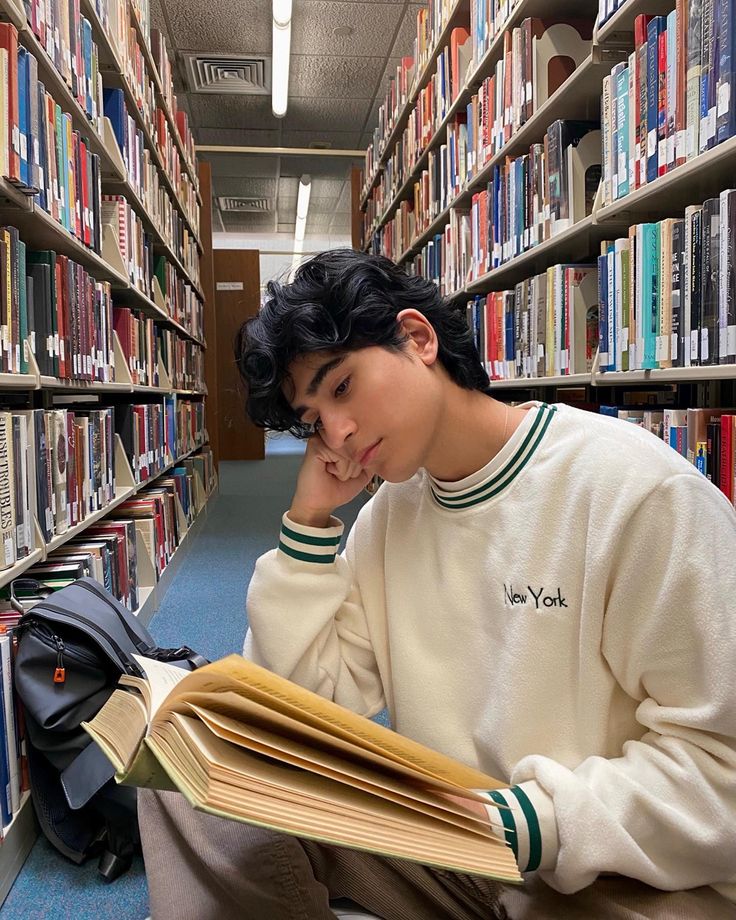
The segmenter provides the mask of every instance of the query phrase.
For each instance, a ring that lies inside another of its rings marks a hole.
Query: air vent
[[[242,212],[271,213],[273,206],[273,200],[268,198],[260,197],[218,197],[218,205],[221,211],[234,212]]]
[[[271,94],[271,58],[267,56],[237,56],[218,54],[185,54],[187,71],[191,92],[200,93],[266,95]]]

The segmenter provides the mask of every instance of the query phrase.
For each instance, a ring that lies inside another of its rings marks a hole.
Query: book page
[[[462,810],[460,805],[450,801],[432,791],[418,788],[399,779],[298,742],[292,739],[285,739],[255,726],[222,715],[210,712],[192,704],[191,709],[216,736],[251,751],[326,777],[393,801],[412,811],[424,812],[440,820],[486,836],[490,834],[489,823],[476,814]]]
[[[350,711],[257,665],[238,655],[232,655],[186,675],[186,682],[172,692],[161,715],[189,692],[202,692],[218,695],[228,690],[259,702],[278,713],[353,743],[359,748],[373,751],[394,762],[410,766],[430,777],[442,779],[468,789],[478,788],[487,789],[504,788],[506,784]]]
[[[141,656],[133,655],[134,659],[144,672],[146,676],[150,690],[150,697],[147,701],[151,715],[155,715],[161,705],[173,689],[186,677],[193,672],[175,666],[166,662],[162,662]]]
[[[195,806],[230,818],[243,820],[298,835],[415,860],[425,863],[516,881],[520,878],[512,852],[503,841],[493,837],[481,837],[460,828],[444,825],[427,815],[409,815],[393,803],[369,799],[359,790],[336,786],[331,781],[252,756],[216,738],[197,720],[173,714],[170,721],[159,723],[147,741],[178,787]]]
[[[130,766],[146,732],[148,722],[145,703],[137,693],[123,690],[115,690],[90,722],[82,722],[81,726],[98,744],[115,767],[117,773],[124,773]]]

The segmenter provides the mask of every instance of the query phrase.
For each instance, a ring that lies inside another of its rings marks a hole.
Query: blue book
[[[12,807],[10,783],[10,767],[8,745],[8,734],[5,716],[5,706],[0,703],[0,817],[3,827],[7,827],[12,819]],[[0,656],[0,691],[3,683],[2,677],[3,673],[2,660]]]
[[[615,152],[618,162],[617,175],[618,179],[617,198],[627,195],[630,189],[628,172],[630,155],[629,146],[629,109],[630,105],[629,92],[629,66],[623,66],[617,73],[616,101],[617,107],[617,147]]]
[[[39,188],[36,200],[41,208],[47,212],[50,208],[48,183],[50,174],[48,160],[46,134],[47,115],[46,108],[46,93],[44,84],[39,81],[36,90],[36,102],[38,113],[39,132],[38,137],[39,159]]]
[[[104,115],[109,118],[119,147],[127,168],[127,112],[123,90],[118,88],[103,88],[103,107]]]
[[[717,126],[717,142],[720,143],[736,134],[736,0],[720,0],[718,29],[719,33],[719,64]]]
[[[617,344],[616,333],[616,287],[617,283],[615,242],[608,245],[606,257],[607,261],[607,285],[608,295],[607,306],[608,310],[607,321],[607,332],[608,368],[611,372],[616,370],[616,348]]]
[[[18,45],[17,68],[18,100],[19,137],[20,147],[20,179],[23,184],[30,187],[28,147],[29,112],[28,103],[28,51],[22,46]]]
[[[86,112],[91,117],[94,112],[94,103],[92,82],[93,64],[92,48],[93,44],[92,37],[92,27],[90,22],[82,16],[80,19],[82,38],[82,49],[85,73],[83,82]]]
[[[68,149],[68,141],[67,137],[66,124],[69,117],[66,113],[62,113],[59,122],[57,122],[57,128],[60,132],[60,139],[61,149],[59,161],[60,167],[60,176],[63,176],[64,190],[64,196],[63,223],[65,227],[69,232],[73,232],[73,222],[71,204],[72,191],[69,186],[69,171],[68,167],[70,152]]]
[[[608,260],[607,255],[600,255],[597,260],[598,266],[599,310],[599,363],[601,371],[609,370],[608,337]]]
[[[642,365],[642,369],[653,369],[657,367],[656,354],[656,345],[659,323],[659,289],[660,225],[656,223],[642,224],[642,268],[641,272],[642,284],[642,327],[644,342],[644,351]]]
[[[658,59],[659,55],[659,36],[666,26],[665,16],[654,16],[648,24],[647,29],[647,182],[655,181],[658,174],[658,145],[657,141],[658,129],[659,73]]]

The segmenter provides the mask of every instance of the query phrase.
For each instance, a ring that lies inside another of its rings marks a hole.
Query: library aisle
[[[187,644],[212,660],[241,650],[246,629],[245,592],[258,556],[275,546],[282,514],[288,504],[301,458],[301,445],[280,437],[268,448],[266,461],[255,463],[221,462],[219,495],[208,505],[207,516],[149,627],[160,646]],[[0,920],[47,920],[74,916],[78,920],[142,920],[149,915],[143,860],[137,857],[130,871],[109,885],[98,875],[96,859],[77,867],[58,854],[44,838],[40,836],[0,911]],[[360,498],[340,512],[342,520],[350,527],[362,502]]]

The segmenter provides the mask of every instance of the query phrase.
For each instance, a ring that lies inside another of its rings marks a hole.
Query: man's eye
[[[350,377],[348,377],[343,381],[342,381],[336,389],[334,395],[337,397],[344,395],[348,391],[350,384]]]

